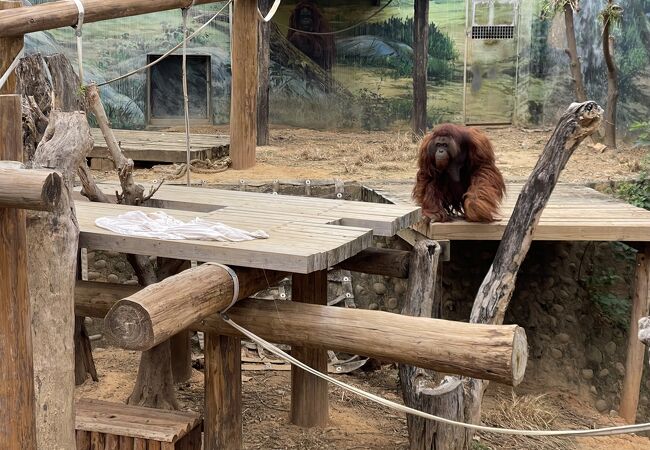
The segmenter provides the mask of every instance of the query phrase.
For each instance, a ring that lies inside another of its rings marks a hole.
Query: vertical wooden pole
[[[428,40],[429,0],[414,0],[414,26],[413,31],[414,53],[413,84],[413,115],[412,122],[414,134],[422,135],[426,132],[427,118],[427,77],[428,55]]]
[[[3,415],[0,431],[0,448],[10,450],[36,450],[35,412],[32,345],[31,336],[31,311],[28,287],[26,239],[26,219],[25,212],[17,209],[0,209],[0,359],[2,367],[0,371],[0,410],[10,412]],[[23,161],[22,141],[22,126],[21,99],[19,95],[0,95],[0,160]],[[23,46],[23,37],[19,38],[0,38],[0,75],[4,74]],[[16,77],[12,74],[0,91],[0,94],[14,94],[16,89]],[[22,2],[1,0],[0,10],[21,7]]]
[[[328,387],[327,382],[302,370],[292,366],[291,375],[292,385],[290,419],[291,423],[304,427],[325,426],[328,421]],[[327,305],[327,269],[305,275],[292,274],[292,301],[323,305]],[[327,351],[313,348],[292,346],[291,352],[294,357],[320,372],[327,373]]]
[[[259,85],[258,89],[257,110],[257,146],[264,146],[269,144],[269,78],[270,56],[270,23],[259,20],[258,45],[258,69],[259,77],[258,81]],[[262,14],[266,14],[271,4],[271,0],[259,0],[258,5]]]
[[[10,38],[0,38],[0,77],[4,74],[13,61],[23,47],[23,37],[12,37]],[[0,91],[0,94],[12,94],[16,93],[16,78],[15,73],[9,76],[9,77],[4,86]],[[17,0],[0,0],[0,10],[22,7],[22,2]]]
[[[2,414],[0,429],[0,448],[10,450],[36,450],[34,399],[33,359],[32,353],[30,300],[28,289],[26,240],[26,219],[25,212],[21,210],[0,208],[0,362],[0,410],[8,414]],[[22,160],[22,145],[21,100],[19,95],[0,95],[0,160]]]
[[[623,386],[621,397],[620,412],[621,417],[629,423],[635,423],[638,404],[644,357],[644,344],[638,340],[639,320],[650,313],[649,281],[650,277],[650,246],[647,245],[637,253],[635,276],[635,288],[633,299],[628,339],[628,343]]]
[[[242,421],[241,344],[240,338],[228,337],[209,332],[205,332],[205,377],[204,450],[238,450],[242,448]]]
[[[256,137],[257,129],[257,108],[256,104],[258,84],[258,52],[257,48],[258,30],[257,0],[234,0],[233,6],[231,53],[231,71],[232,75],[231,94],[230,139],[230,156],[232,160],[232,168],[236,170],[246,169],[255,166]]]
[[[189,330],[183,330],[170,338],[171,364],[174,383],[178,383],[188,381],[191,377],[192,373],[191,350],[191,336]]]

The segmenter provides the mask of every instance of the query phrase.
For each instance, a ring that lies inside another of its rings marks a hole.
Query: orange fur
[[[502,175],[496,166],[494,150],[490,141],[484,133],[476,129],[450,124],[441,124],[423,139],[419,151],[417,176],[412,195],[417,204],[421,206],[424,214],[437,221],[447,221],[456,216],[463,216],[467,221],[478,222],[490,222],[496,220],[499,206],[505,193],[505,185]],[[439,136],[449,136],[467,156],[461,170],[461,179],[458,183],[451,180],[445,169],[441,170],[436,168],[435,161],[428,150],[429,145]]]

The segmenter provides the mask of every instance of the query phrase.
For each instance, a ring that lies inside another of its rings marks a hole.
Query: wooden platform
[[[650,211],[633,206],[584,186],[565,184],[558,184],[555,189],[543,213],[539,224],[534,233],[533,240],[580,241],[650,241]],[[420,223],[414,227],[432,239],[449,240],[499,240],[502,236],[520,191],[524,183],[509,183],[507,187],[507,196],[502,207],[502,217],[499,221],[489,224],[469,223],[461,220],[445,223],[432,223],[427,227]],[[377,183],[377,192],[400,204],[411,205],[410,193],[412,183]]]
[[[176,132],[166,132],[131,130],[113,130],[116,137],[126,157],[136,161],[179,163],[186,161],[186,153],[185,134]],[[229,137],[224,135],[191,134],[190,143],[191,158],[204,160],[220,158],[229,155]],[[91,129],[95,145],[89,156],[91,160],[91,168],[99,170],[108,170],[113,168],[112,162],[108,157],[109,153],[104,139],[99,129]]]
[[[211,261],[240,266],[270,269],[295,273],[309,273],[331,267],[372,245],[373,229],[388,233],[410,226],[419,219],[419,208],[401,206],[263,194],[180,187],[168,187],[173,193],[163,187],[159,193],[173,199],[175,190],[184,190],[182,205],[214,210],[209,212],[183,211],[179,209],[164,209],[169,215],[185,221],[198,217],[210,218],[237,228],[248,230],[263,229],[271,238],[240,242],[192,241],[188,240],[166,240],[118,235],[95,225],[95,220],[100,217],[114,216],[137,209],[149,212],[162,209],[95,203],[80,199],[76,201],[77,216],[80,226],[80,246],[95,249],[204,261]],[[207,197],[219,200],[216,205],[206,205]],[[114,186],[103,186],[110,192],[114,192]],[[359,226],[345,225],[352,222]],[[194,197],[198,203],[190,202]]]
[[[269,194],[205,188],[189,188],[185,186],[163,185],[152,199],[152,206],[162,208],[201,212],[208,212],[225,208],[241,210],[244,214],[248,211],[265,216],[288,216],[297,214],[302,217],[321,218],[323,223],[355,227],[370,228],[377,236],[394,236],[399,230],[409,227],[420,219],[420,209],[412,205],[393,205],[364,202]],[[100,184],[102,191],[109,195],[114,195],[117,184]],[[150,186],[145,184],[147,191]]]

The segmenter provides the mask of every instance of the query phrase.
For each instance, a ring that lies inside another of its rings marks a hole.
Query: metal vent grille
[[[493,40],[502,39],[514,39],[514,26],[510,25],[498,25],[496,26],[472,26],[471,37],[473,39],[489,39]]]

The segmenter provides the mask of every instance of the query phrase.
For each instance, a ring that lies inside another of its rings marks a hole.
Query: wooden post
[[[24,39],[22,35],[11,37],[0,37],[0,76],[4,75],[8,68],[22,49]],[[8,78],[5,84],[0,90],[0,94],[16,94],[16,76],[14,71]],[[0,0],[0,11],[23,7],[22,1],[14,0]],[[22,154],[19,159],[13,159],[22,161]]]
[[[426,133],[427,117],[427,78],[428,56],[429,16],[429,0],[414,0],[414,17],[413,38],[414,46],[413,89],[413,115],[412,120],[413,130],[416,135],[422,135]]]
[[[257,108],[257,146],[265,146],[269,144],[269,79],[270,57],[270,23],[259,20],[258,47],[258,65],[259,81]],[[262,14],[266,14],[271,4],[271,0],[258,0],[258,6]]]
[[[644,347],[642,342],[638,339],[640,319],[650,313],[649,281],[650,277],[650,246],[646,245],[636,254],[635,287],[632,302],[631,318],[629,330],[625,371],[620,406],[620,416],[630,424],[635,423],[637,412],[644,358]]]
[[[326,426],[328,421],[328,382],[295,367],[291,366],[291,380],[292,384],[290,422],[303,427]],[[320,305],[327,305],[327,270],[323,270],[304,275],[292,274],[292,301]],[[291,352],[292,356],[320,372],[327,373],[327,350],[307,347],[292,346]]]
[[[242,421],[241,342],[240,338],[219,335],[209,331],[205,336],[205,379],[204,450],[238,450],[242,448]]]
[[[231,71],[232,75],[231,90],[230,139],[230,154],[233,169],[238,170],[252,168],[255,164],[255,156],[257,137],[257,108],[256,104],[258,84],[258,51],[257,47],[258,29],[257,0],[234,0],[233,6],[231,53]]]
[[[28,283],[25,212],[18,209],[0,208],[0,359],[2,366],[0,373],[0,410],[5,411],[0,428],[0,448],[11,450],[36,450],[36,442],[33,365],[31,330],[31,316]],[[0,95],[0,160],[22,160],[22,145],[21,100],[19,95]]]

